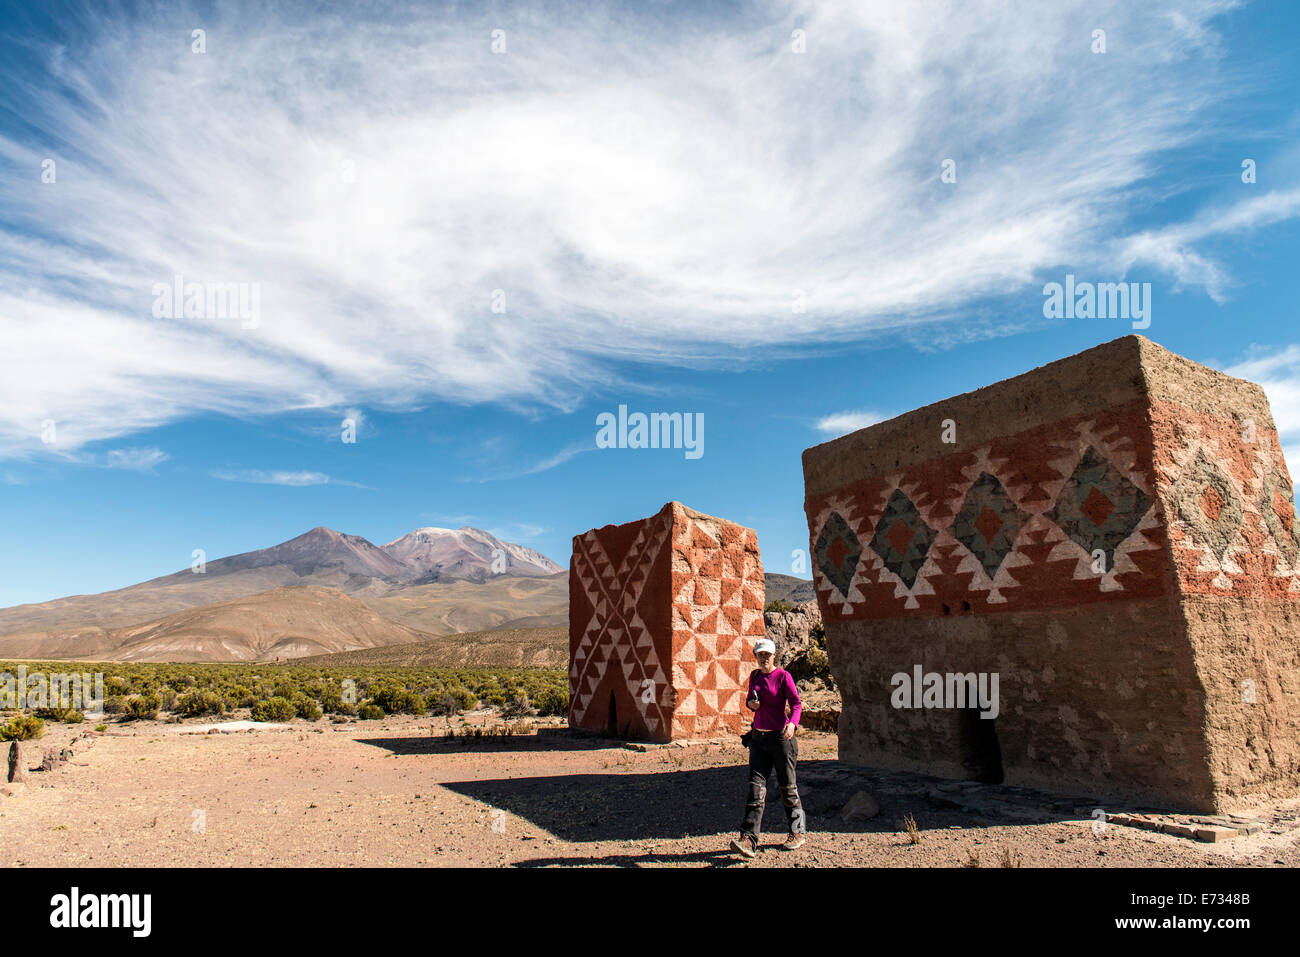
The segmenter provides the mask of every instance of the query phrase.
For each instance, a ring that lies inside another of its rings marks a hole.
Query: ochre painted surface
[[[831,663],[845,704],[840,721],[840,754],[847,759],[966,777],[989,762],[989,748],[972,760],[970,714],[891,707],[891,676],[920,664],[926,671],[998,673],[1001,702],[995,733],[1005,780],[1202,810],[1300,794],[1300,539],[1293,489],[1263,390],[1175,355],[1143,338],[1131,335],[1017,377],[918,410],[804,452],[804,466],[813,578],[827,627]]]
[[[575,537],[570,576],[570,724],[574,727],[626,737],[660,741],[741,732],[744,684],[754,665],[753,642],[764,634],[764,577],[755,531],[693,510],[671,501],[655,516],[627,524],[606,526]]]

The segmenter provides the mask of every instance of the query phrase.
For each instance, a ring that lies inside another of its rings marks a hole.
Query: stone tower
[[[826,625],[831,665],[843,697],[839,754],[855,762],[1144,801],[1173,809],[1207,811],[1300,793],[1300,545],[1292,487],[1265,395],[1259,387],[1181,358],[1139,336],[1124,337],[1011,379],[912,412],[807,450],[803,458],[815,584]],[[981,674],[999,677],[997,717],[986,718],[955,695]],[[924,698],[915,677],[935,674],[946,692]]]
[[[670,501],[652,518],[594,529],[574,538],[570,575],[570,726],[613,736],[661,741],[741,732],[744,687],[754,666],[753,643],[764,634],[765,583],[755,531]]]

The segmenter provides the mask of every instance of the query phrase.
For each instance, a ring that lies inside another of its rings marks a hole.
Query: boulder
[[[880,811],[878,803],[867,791],[858,791],[848,801],[841,812],[841,819],[847,823],[874,818]]]

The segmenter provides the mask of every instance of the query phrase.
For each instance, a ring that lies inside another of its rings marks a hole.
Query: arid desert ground
[[[119,724],[98,735],[60,725],[26,747],[27,764],[38,766],[43,749],[74,743],[72,758],[52,771],[30,771],[26,783],[0,798],[0,864],[7,866],[492,866],[785,867],[796,866],[953,867],[1300,866],[1300,806],[1259,809],[1257,832],[1218,844],[1128,826],[1098,824],[1084,796],[1061,796],[853,768],[838,763],[835,735],[801,731],[799,777],[810,833],[803,849],[784,851],[784,816],[771,786],[761,854],[744,863],[726,849],[744,810],[745,753],[738,742],[638,747],[570,735],[560,719],[530,719],[513,735],[464,736],[464,731],[503,724],[494,714],[479,712],[454,720],[402,717],[334,724],[326,720],[231,733],[203,733],[209,722]],[[859,790],[872,795],[879,812],[846,823],[840,812]],[[447,740],[449,726],[462,734]]]

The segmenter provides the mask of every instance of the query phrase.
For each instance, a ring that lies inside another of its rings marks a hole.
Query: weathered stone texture
[[[623,737],[660,741],[741,732],[744,685],[753,667],[753,643],[764,634],[764,577],[755,531],[670,501],[656,516],[627,524],[600,528],[575,537],[570,576],[570,726]]]
[[[1255,795],[1282,796],[1300,791],[1300,544],[1292,488],[1263,390],[1169,353],[1134,335],[982,389],[926,407],[804,452],[806,499],[818,599],[825,619],[831,663],[845,705],[840,721],[842,758],[962,777],[1003,773],[1008,783],[1079,788],[1202,811]],[[893,709],[891,677],[919,665],[928,673],[999,673],[1001,712],[994,723],[954,709]]]

